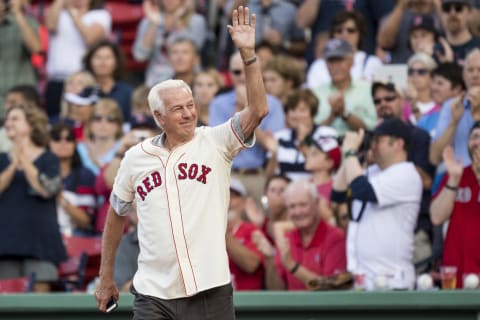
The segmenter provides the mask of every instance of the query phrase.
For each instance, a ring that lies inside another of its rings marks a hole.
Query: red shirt
[[[264,289],[264,258],[252,241],[252,233],[257,230],[259,230],[255,225],[246,222],[242,222],[232,236],[244,246],[256,254],[261,260],[261,264],[254,273],[247,273],[238,267],[233,260],[229,258],[230,273],[234,276],[232,281],[234,286],[237,291],[246,290],[260,290]]]
[[[329,225],[321,220],[310,243],[305,248],[302,244],[300,232],[296,229],[286,234],[289,242],[293,259],[304,267],[318,275],[323,276],[329,276],[346,270],[346,241],[344,232],[339,228]],[[282,279],[286,282],[288,290],[306,290],[305,285],[293,275],[284,268],[279,255],[277,252],[276,259],[276,266]]]
[[[459,184],[457,195],[451,215],[443,250],[443,264],[457,266],[457,288],[463,288],[463,275],[467,273],[480,273],[480,252],[479,248],[480,242],[480,188],[479,183],[471,166],[465,168]],[[434,197],[438,196],[441,190],[445,185],[448,179],[448,173],[443,179],[437,193]]]

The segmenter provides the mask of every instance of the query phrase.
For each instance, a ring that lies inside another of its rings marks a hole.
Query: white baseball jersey
[[[170,151],[152,141],[163,142],[163,136],[148,139],[130,149],[123,159],[113,187],[113,193],[120,199],[127,202],[136,201],[138,219],[138,234],[140,249],[138,268],[133,280],[134,287],[139,293],[165,299],[171,299],[191,296],[201,291],[230,283],[230,275],[225,240],[229,194],[231,163],[235,155],[245,147],[251,147],[254,143],[254,139],[246,144],[237,132],[239,127],[237,118],[214,128],[206,127],[197,128],[193,140]]]

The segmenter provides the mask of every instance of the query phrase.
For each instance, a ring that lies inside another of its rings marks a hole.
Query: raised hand
[[[463,103],[464,95],[461,95],[457,97],[452,102],[450,107],[451,109],[451,113],[452,121],[456,122],[457,124],[463,115],[465,108]]]
[[[227,27],[232,40],[242,55],[242,58],[246,58],[243,53],[246,50],[251,51],[253,56],[255,41],[255,34],[256,16],[254,13],[250,18],[250,13],[248,7],[239,6],[238,9],[233,10],[232,17],[232,25],[228,25]]]
[[[449,176],[450,177],[454,179],[459,181],[463,173],[463,166],[462,161],[461,159],[457,160],[455,160],[455,156],[453,148],[450,145],[445,147],[442,154],[444,163]]]
[[[150,22],[156,25],[160,25],[162,18],[160,8],[157,3],[156,1],[148,0],[144,0],[143,3],[143,10],[145,15]]]

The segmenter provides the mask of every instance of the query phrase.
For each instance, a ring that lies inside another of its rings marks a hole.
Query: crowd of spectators
[[[169,78],[181,79],[191,86],[198,114],[198,126],[222,124],[248,103],[243,62],[227,34],[227,24],[232,8],[245,3],[256,16],[256,52],[262,67],[270,112],[255,132],[256,145],[240,152],[233,161],[226,240],[233,285],[236,290],[307,290],[313,282],[350,272],[363,289],[415,289],[415,278],[422,273],[436,275],[443,264],[457,266],[457,288],[462,288],[463,276],[472,272],[480,276],[479,249],[480,201],[480,1],[468,0],[250,0],[198,1],[190,0],[47,0],[43,17],[30,14],[39,0],[0,0],[0,270],[0,278],[13,278],[35,273],[37,293],[49,291],[58,279],[58,265],[68,257],[61,237],[101,237],[111,189],[124,153],[135,144],[161,133],[149,109],[147,98],[150,86]],[[135,272],[138,249],[135,212],[131,213],[117,257],[116,283],[121,290],[127,292]],[[120,2],[143,8],[144,15],[134,30],[130,50],[112,33],[117,17],[106,9],[109,2]],[[132,61],[143,66],[139,77],[126,67]]]

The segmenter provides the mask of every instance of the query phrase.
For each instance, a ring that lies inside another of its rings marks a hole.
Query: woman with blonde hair
[[[98,101],[93,108],[93,111],[85,126],[85,140],[77,145],[77,149],[84,166],[92,171],[96,175],[98,175],[101,167],[110,162],[114,157],[120,146],[119,141],[123,134],[122,129],[123,119],[122,112],[117,104],[114,100],[107,98],[103,98]]]
[[[20,105],[13,107],[6,112],[5,131],[13,145],[10,153],[0,153],[0,217],[2,222],[0,226],[0,278],[10,278],[25,277],[34,272],[36,280],[34,290],[38,292],[46,292],[50,290],[50,284],[57,280],[57,265],[67,257],[57,223],[56,202],[56,197],[60,190],[62,184],[58,158],[48,150],[49,136],[47,127],[48,123],[47,117],[39,108]]]
[[[209,106],[214,97],[224,85],[223,78],[217,70],[213,68],[209,68],[204,70],[197,73],[194,79],[192,91],[193,91],[193,95],[198,112],[198,122],[199,126],[207,125],[208,123]]]

